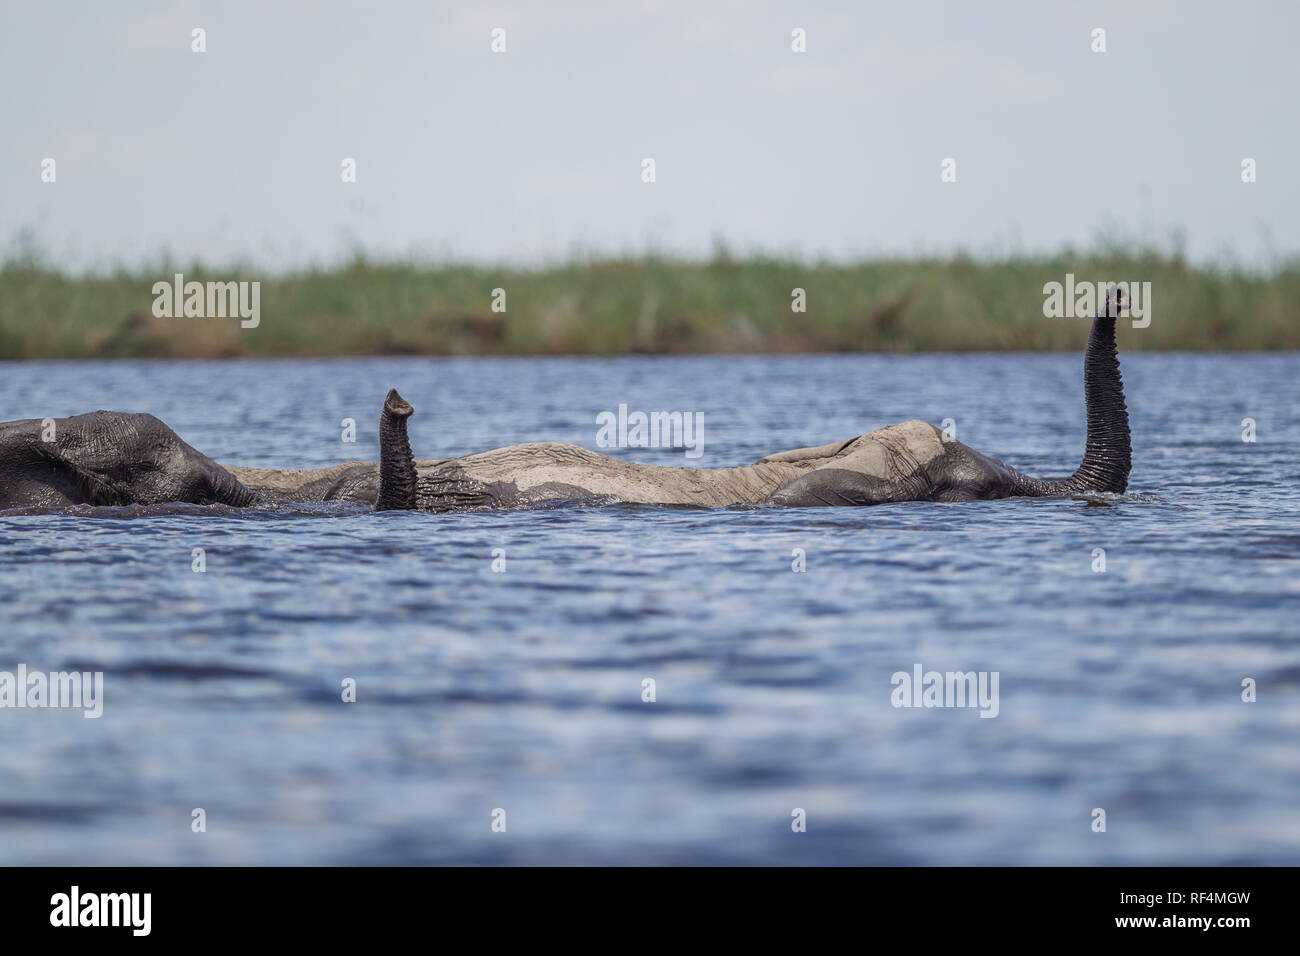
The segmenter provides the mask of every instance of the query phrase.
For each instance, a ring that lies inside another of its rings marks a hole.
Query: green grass
[[[29,256],[0,263],[0,359],[111,357],[332,356],[382,354],[591,354],[708,352],[1078,350],[1084,337],[1083,322],[1043,317],[1043,285],[1073,272],[1077,280],[1134,280],[1152,283],[1152,322],[1147,329],[1120,328],[1125,350],[1300,349],[1300,260],[1260,274],[1233,267],[1192,267],[1177,256],[1141,251],[1103,251],[985,262],[964,258],[811,264],[773,258],[734,259],[724,252],[704,263],[656,257],[597,260],[533,269],[356,261],[336,269],[264,275],[251,268],[218,272],[196,264],[74,277]],[[260,280],[261,325],[242,330],[237,319],[154,318],[152,285],[180,270],[188,280]],[[791,292],[806,289],[807,313],[791,312]],[[506,291],[505,314],[490,309],[495,287]]]

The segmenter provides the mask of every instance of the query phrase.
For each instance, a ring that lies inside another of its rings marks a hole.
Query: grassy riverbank
[[[704,263],[661,258],[611,259],[531,269],[357,261],[337,269],[266,275],[253,270],[215,271],[196,265],[171,265],[102,275],[71,276],[31,259],[0,263],[0,358],[327,356],[379,354],[586,354],[716,352],[1043,350],[1079,348],[1084,334],[1077,321],[1043,317],[1043,285],[1073,273],[1078,281],[1134,280],[1152,283],[1151,326],[1120,333],[1127,350],[1300,349],[1300,261],[1261,275],[1229,268],[1198,268],[1165,254],[1132,252],[1077,254],[987,262],[966,259],[884,260],[847,264],[807,264],[777,259],[717,257]],[[171,280],[178,271],[189,281],[260,280],[260,326],[244,330],[237,319],[153,317],[154,282]],[[807,312],[792,312],[792,289],[806,289]],[[493,289],[505,290],[505,313],[492,310]]]

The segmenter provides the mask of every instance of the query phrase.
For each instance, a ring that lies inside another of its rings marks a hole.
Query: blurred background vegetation
[[[1151,327],[1122,336],[1125,350],[1267,350],[1300,348],[1300,262],[1287,262],[1266,272],[1190,265],[1178,254],[1115,249],[990,261],[963,257],[812,264],[778,258],[734,257],[721,247],[708,262],[654,256],[586,260],[534,268],[370,261],[362,255],[336,268],[267,275],[249,267],[215,270],[196,264],[171,263],[90,275],[68,275],[33,255],[12,255],[0,264],[0,358],[327,356],[387,354],[566,354],[1024,350],[1078,350],[1084,337],[1078,320],[1044,318],[1044,284],[1073,273],[1078,281],[1146,281],[1152,284]],[[261,281],[261,327],[244,330],[237,319],[154,318],[152,285],[179,272],[189,281]],[[807,312],[791,311],[792,289],[806,289]],[[491,310],[494,288],[506,290],[506,312]]]

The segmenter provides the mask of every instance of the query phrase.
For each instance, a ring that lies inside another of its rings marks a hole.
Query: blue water
[[[580,863],[1159,864],[1300,862],[1300,518],[1300,355],[1122,355],[1136,446],[1130,494],[1105,506],[1067,499],[797,510],[571,506],[497,514],[227,512],[130,519],[63,515],[0,517],[0,669],[104,671],[104,716],[93,721],[72,710],[0,709],[0,864]],[[395,384],[417,408],[411,435],[418,457],[447,457],[521,441],[562,440],[595,447],[595,415],[618,406],[704,412],[704,457],[691,461],[667,448],[614,451],[642,461],[714,467],[746,463],[772,451],[839,440],[909,418],[955,422],[958,439],[1034,474],[1069,473],[1083,449],[1079,355],[827,357],[0,363],[0,419],[69,415],[101,407],[157,413],[192,444],[223,463],[306,467],[377,455],[376,420],[384,391]],[[958,708],[893,708],[891,674],[923,669],[999,672],[998,717]],[[357,444],[340,442],[342,419],[357,420]],[[1257,702],[1241,701],[1243,678],[1257,681]],[[1106,810],[1106,833],[1092,832],[1093,808]],[[1245,417],[1256,420],[1257,442],[1241,441]],[[357,681],[356,703],[341,701],[344,679]],[[191,831],[192,809],[205,810],[206,832]],[[806,833],[791,831],[794,808],[806,811]],[[206,572],[192,571],[193,548],[206,550]],[[493,549],[505,549],[505,573],[492,571]],[[644,679],[655,680],[656,701],[642,702]],[[795,548],[806,553],[806,572],[791,570]],[[505,810],[506,832],[492,832],[495,809]]]

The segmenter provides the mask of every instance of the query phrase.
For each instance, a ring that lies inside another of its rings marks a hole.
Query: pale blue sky
[[[140,263],[164,251],[217,264],[241,257],[267,269],[337,260],[358,244],[373,254],[525,262],[562,258],[572,251],[708,254],[718,236],[737,249],[848,257],[962,250],[986,255],[1092,245],[1100,236],[1170,245],[1181,230],[1190,256],[1257,264],[1300,253],[1298,4],[1285,2],[718,2],[167,2],[54,2],[6,4],[0,16],[0,243],[29,227],[55,260],[75,268]],[[1240,182],[1242,157],[1258,160],[1258,183]],[[358,183],[340,182],[342,158],[357,159]],[[489,51],[493,27],[505,27],[508,53]],[[1107,29],[1107,53],[1090,52],[1092,28]],[[658,182],[641,183],[641,158],[656,159]],[[957,183],[939,182],[944,157],[957,159]],[[190,52],[191,29],[207,30],[207,53]],[[39,181],[44,157],[57,161],[57,183]],[[794,27],[807,30],[807,53],[789,49]]]

